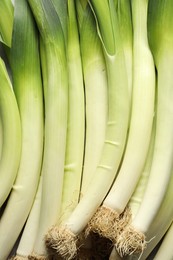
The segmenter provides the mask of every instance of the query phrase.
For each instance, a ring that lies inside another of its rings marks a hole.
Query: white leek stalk
[[[155,117],[154,119],[152,131],[149,148],[147,155],[144,168],[141,175],[136,187],[128,203],[128,208],[129,206],[131,213],[133,219],[137,213],[143,198],[148,181],[150,173],[153,157],[154,148],[156,127],[155,126]]]
[[[147,0],[133,0],[132,5],[133,28],[134,32],[133,37],[133,82],[132,107],[130,125],[126,148],[123,160],[117,177],[110,191],[106,197],[102,205],[92,219],[89,224],[92,230],[99,233],[99,234],[108,238],[115,242],[117,236],[119,216],[124,210],[131,196],[134,191],[143,169],[145,163],[150,142],[154,114],[155,84],[155,73],[154,62],[148,45],[147,34]]]
[[[24,225],[32,206],[35,196],[37,190],[41,167],[43,147],[43,106],[42,87],[40,71],[40,63],[38,53],[38,45],[37,34],[30,10],[25,0],[15,1],[13,39],[12,43],[11,58],[12,72],[14,88],[19,108],[22,131],[22,149],[21,158],[16,180],[1,219],[0,224],[0,260],[6,260]]]
[[[30,212],[26,223],[19,242],[19,245],[17,246],[16,255],[13,260],[21,260],[28,259],[29,255],[31,254],[33,250],[37,232],[39,222],[40,212],[41,201],[42,185],[42,177],[40,177],[39,185],[38,188],[34,201],[32,208]]]
[[[89,7],[89,5],[83,15],[83,22],[81,26],[80,33],[81,52],[83,67],[85,88],[86,110],[86,126],[85,149],[85,155],[84,159],[83,172],[81,184],[81,198],[86,192],[95,173],[98,164],[100,159],[102,149],[104,144],[106,127],[108,107],[107,86],[107,77],[106,73],[105,60],[104,58],[100,40],[97,32],[94,17]],[[88,43],[86,39],[90,39],[90,48],[88,48]]]
[[[76,241],[80,233],[85,227],[101,203],[111,186],[121,161],[125,145],[128,125],[129,117],[129,102],[127,76],[121,39],[119,31],[117,15],[113,2],[92,0],[91,4],[96,16],[104,49],[108,79],[108,118],[106,130],[105,141],[102,152],[100,161],[93,178],[85,194],[70,216],[61,226],[52,228],[48,234],[46,239],[47,245],[55,250],[67,259],[71,259],[77,254],[77,248]],[[105,18],[107,22],[105,24]]]
[[[13,89],[4,63],[0,57],[0,106],[1,128],[2,145],[1,149],[0,170],[0,207],[2,206],[10,192],[18,172],[19,162],[20,164],[21,148],[22,139],[21,130],[21,124],[18,106]]]

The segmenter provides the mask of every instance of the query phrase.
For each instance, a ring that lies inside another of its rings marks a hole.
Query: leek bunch
[[[171,242],[173,238],[173,104],[173,0],[167,0],[4,0],[0,0],[0,41],[2,51],[0,53],[0,260],[11,259],[15,260],[78,259],[124,259],[128,260],[143,259],[171,260],[173,256]]]

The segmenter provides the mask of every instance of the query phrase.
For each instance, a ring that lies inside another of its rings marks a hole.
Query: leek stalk
[[[69,87],[69,95],[68,118],[67,136],[66,155],[64,174],[63,189],[61,208],[61,221],[67,218],[76,206],[79,200],[81,181],[83,169],[84,144],[85,130],[85,111],[84,107],[85,103],[84,96],[84,91],[83,76],[81,58],[80,51],[78,30],[76,17],[75,4],[75,0],[68,0],[68,31],[67,54],[68,75]]]
[[[104,144],[106,127],[108,107],[107,84],[107,79],[105,61],[101,44],[99,37],[97,33],[95,21],[89,5],[84,12],[83,17],[83,22],[81,26],[80,32],[81,52],[83,67],[84,78],[85,88],[86,122],[85,152],[82,180],[81,181],[81,193],[80,200],[86,192],[95,173],[98,164],[100,159],[102,149]],[[86,39],[90,39],[90,48],[88,48],[88,44]]]
[[[44,151],[42,171],[43,180],[42,193],[42,197],[39,223],[38,230],[33,252],[33,257],[47,257],[47,253],[44,241],[44,237],[49,228],[59,219],[61,206],[64,168],[66,141],[67,123],[68,101],[68,82],[66,54],[64,37],[62,27],[58,16],[52,1],[42,0],[37,1],[35,0],[29,0],[29,3],[35,18],[42,38],[45,51],[45,57],[47,65],[46,68],[46,80],[44,96],[45,102],[45,130]]]
[[[14,90],[19,108],[21,121],[22,139],[22,147],[20,163],[16,179],[6,206],[0,221],[0,259],[6,260],[23,227],[32,206],[35,196],[40,175],[43,147],[43,104],[42,87],[40,71],[40,63],[39,58],[37,33],[30,10],[25,0],[15,1],[13,38],[10,59],[11,57],[12,74]]]
[[[155,124],[155,117],[154,119],[152,131],[149,148],[147,155],[146,162],[145,160],[145,165],[139,180],[134,192],[133,193],[128,203],[128,207],[130,208],[132,216],[133,219],[137,213],[138,210],[143,198],[147,184],[149,177],[152,163],[153,157],[154,148],[155,138],[156,129]]]
[[[21,130],[21,123],[20,118],[19,111],[15,95],[4,63],[0,57],[0,108],[2,139],[2,143],[0,165],[0,207],[2,206],[10,192],[18,172],[19,162],[20,164],[21,150],[22,137]]]

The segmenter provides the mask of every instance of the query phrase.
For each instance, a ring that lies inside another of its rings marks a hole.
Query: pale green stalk
[[[85,88],[86,116],[86,126],[85,149],[85,153],[83,169],[83,173],[81,185],[81,198],[86,192],[95,173],[98,164],[100,159],[102,149],[104,144],[108,109],[107,82],[106,67],[101,44],[99,37],[97,33],[95,21],[92,13],[88,5],[88,7],[84,13],[83,20],[83,24],[81,25],[80,34],[81,51],[83,67]],[[88,43],[87,39],[90,39],[90,48],[88,48]]]
[[[117,16],[113,2],[93,0],[91,4],[97,18],[100,36],[102,40],[106,62],[107,73],[108,77],[108,97],[109,103],[108,114],[108,118],[105,139],[100,161],[93,178],[85,194],[68,219],[61,226],[53,228],[50,231],[46,239],[48,247],[52,247],[57,250],[59,254],[60,254],[68,259],[72,259],[76,253],[76,241],[79,234],[85,227],[101,203],[110,188],[111,184],[112,184],[121,161],[125,145],[129,118],[129,101],[127,77],[124,56],[121,39],[119,31]]]
[[[0,105],[1,127],[2,145],[1,149],[0,170],[0,208],[7,198],[11,190],[16,177],[18,172],[19,162],[20,164],[21,150],[22,137],[21,130],[21,124],[18,106],[6,68],[4,62],[0,57]]]
[[[68,118],[67,137],[66,154],[64,174],[63,189],[61,208],[61,221],[65,220],[75,208],[79,200],[80,189],[83,166],[84,147],[85,127],[85,107],[84,92],[83,75],[82,68],[80,51],[78,30],[76,17],[75,4],[75,0],[68,0],[68,31],[67,54],[68,75],[69,83],[69,97]]]
[[[114,242],[116,239],[118,227],[119,216],[124,210],[131,196],[134,191],[143,169],[146,159],[150,142],[154,114],[155,84],[155,71],[153,59],[148,45],[147,34],[147,0],[133,0],[132,5],[133,31],[134,29],[133,40],[133,82],[132,105],[131,117],[130,122],[128,138],[124,156],[118,175],[111,189],[105,199],[101,208],[100,207],[91,221],[91,229],[98,232],[103,236],[107,237]],[[111,226],[113,222],[115,226]],[[114,228],[116,232],[112,232]]]
[[[173,97],[173,78],[172,74],[173,68],[173,36],[172,32],[173,28],[173,19],[172,15],[173,9],[173,2],[170,0],[167,1],[163,0],[152,0],[149,2],[148,23],[148,31],[149,41],[156,65],[158,77],[157,100],[156,129],[156,134],[153,158],[150,175],[143,199],[137,214],[136,215],[131,224],[122,234],[122,247],[127,248],[127,252],[135,251],[133,242],[136,244],[136,237],[139,236],[138,240],[139,244],[136,251],[142,252],[146,246],[145,235],[151,227],[152,222],[157,215],[169,183],[172,172],[173,156],[173,107],[172,103]],[[125,243],[128,239],[129,244]]]
[[[37,233],[37,231],[39,223],[40,211],[41,204],[42,184],[42,176],[40,176],[40,179],[38,189],[30,212],[26,223],[23,232],[22,230],[22,235],[19,242],[18,247],[17,245],[16,255],[14,258],[14,260],[19,260],[28,259],[28,256],[32,253],[34,246],[35,241]]]
[[[55,9],[51,1],[43,0],[35,1],[37,0],[29,0],[30,6],[34,14],[39,30],[41,34],[45,50],[45,56],[47,64],[46,75],[45,107],[45,136],[44,151],[42,172],[43,176],[42,197],[40,216],[38,231],[33,253],[37,258],[46,257],[47,254],[44,241],[44,237],[49,228],[56,223],[60,216],[60,212],[62,196],[63,179],[66,142],[67,122],[68,98],[68,83],[67,68],[65,48],[65,43],[61,24]],[[44,73],[43,78],[44,80]]]
[[[0,260],[6,260],[24,225],[32,206],[37,189],[40,175],[43,147],[43,114],[42,85],[41,81],[39,56],[37,34],[30,11],[25,0],[19,0],[15,2],[14,19],[13,42],[12,40],[11,60],[13,81],[14,89],[19,108],[22,128],[22,151],[18,174],[8,201],[0,221]]]
[[[153,157],[154,147],[156,130],[155,123],[155,119],[154,119],[152,131],[150,143],[149,148],[147,155],[144,168],[141,175],[136,187],[128,203],[128,207],[130,207],[132,218],[134,218],[137,213],[138,210],[142,201],[145,191],[149,177],[152,163]]]

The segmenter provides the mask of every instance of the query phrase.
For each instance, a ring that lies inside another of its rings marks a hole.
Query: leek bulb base
[[[77,243],[78,237],[68,229],[64,226],[65,227],[58,228],[57,226],[53,226],[47,233],[45,237],[46,247],[47,245],[48,250],[54,250],[59,256],[64,257],[64,258],[69,260],[74,258],[76,256],[77,252]]]
[[[123,257],[127,255],[138,254],[142,254],[146,247],[147,241],[146,243],[146,238],[144,233],[136,229],[131,225],[128,225],[118,237],[115,246],[117,251],[121,257]]]
[[[87,234],[91,232],[91,231],[99,234],[100,236],[108,239],[114,243],[116,243],[117,237],[127,225],[130,221],[131,219],[131,215],[130,208],[125,208],[125,209],[120,215],[117,211],[103,205],[102,206],[98,208],[98,209],[90,221],[89,220],[88,226],[86,232]]]

